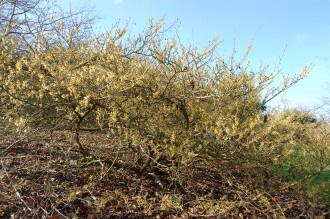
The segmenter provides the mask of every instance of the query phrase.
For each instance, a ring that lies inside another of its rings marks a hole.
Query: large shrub
[[[79,140],[79,132],[86,129],[103,130],[110,136],[121,138],[120,144],[140,156],[136,161],[142,172],[151,167],[167,169],[174,167],[178,168],[177,164],[188,165],[199,158],[215,162],[224,160],[241,165],[247,162],[258,165],[272,162],[278,148],[278,142],[271,137],[272,124],[265,119],[265,106],[268,101],[305,76],[307,69],[299,75],[290,79],[285,76],[283,86],[273,87],[278,72],[267,72],[267,67],[254,72],[245,58],[238,62],[231,58],[227,60],[215,57],[214,53],[218,47],[215,40],[206,48],[200,51],[194,47],[185,47],[175,38],[169,39],[165,38],[162,22],[151,22],[144,32],[134,37],[128,35],[126,29],[118,28],[101,36],[93,38],[79,35],[79,25],[68,30],[64,23],[59,23],[55,30],[39,34],[33,44],[29,44],[21,39],[6,32],[2,33],[1,56],[1,101],[6,117],[20,127],[44,126],[49,128],[56,125],[74,130],[76,134],[76,141],[82,151],[87,152]],[[291,139],[278,138],[285,142]],[[25,44],[26,49],[21,51]]]

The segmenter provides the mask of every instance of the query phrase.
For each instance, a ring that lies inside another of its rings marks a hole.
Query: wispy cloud
[[[124,1],[125,0],[113,0],[113,4],[116,5],[122,4]]]

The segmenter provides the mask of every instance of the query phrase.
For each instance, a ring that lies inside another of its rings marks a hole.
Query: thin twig
[[[20,194],[16,188],[16,187],[12,181],[4,164],[3,163],[2,159],[1,162],[2,168],[7,177],[9,181],[11,186],[12,186],[15,191],[15,193],[20,200],[31,213],[32,211],[32,210],[23,199]]]

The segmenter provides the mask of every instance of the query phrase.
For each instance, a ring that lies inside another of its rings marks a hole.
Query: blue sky
[[[240,54],[245,51],[249,43],[253,42],[254,47],[249,57],[256,67],[260,64],[275,64],[283,54],[282,67],[283,72],[294,73],[300,72],[305,65],[313,65],[311,74],[303,81],[296,85],[272,103],[276,105],[282,98],[287,99],[290,106],[308,106],[319,104],[324,96],[330,96],[330,77],[330,0],[229,0],[225,1],[219,0],[203,0],[199,1],[189,0],[95,0],[91,1],[81,0],[58,0],[63,8],[93,8],[95,14],[100,18],[97,22],[100,29],[105,30],[118,20],[123,24],[127,22],[136,30],[142,30],[150,17],[157,18],[165,17],[165,22],[172,23],[178,19],[180,23],[179,30],[180,37],[187,42],[193,42],[203,47],[216,34],[221,42],[218,53],[225,55],[230,54],[234,45]]]

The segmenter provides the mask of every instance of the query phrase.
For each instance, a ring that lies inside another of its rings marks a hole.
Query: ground
[[[1,131],[0,146],[0,218],[94,218],[215,218],[220,217],[243,218],[266,217],[270,215],[274,217],[283,218],[301,217],[306,218],[316,215],[326,217],[326,212],[310,203],[305,197],[295,190],[288,188],[279,189],[283,185],[281,177],[274,179],[262,185],[244,180],[244,174],[237,174],[229,178],[214,172],[210,169],[207,171],[197,168],[193,171],[187,171],[185,177],[191,179],[184,182],[161,173],[153,172],[141,174],[130,162],[129,152],[114,150],[112,146],[114,142],[107,138],[105,134],[96,134],[86,133],[82,136],[84,144],[89,146],[93,150],[94,157],[83,157],[77,152],[72,140],[72,134],[67,131],[50,132],[46,130],[35,130],[27,136]],[[184,169],[181,175],[185,175]]]

